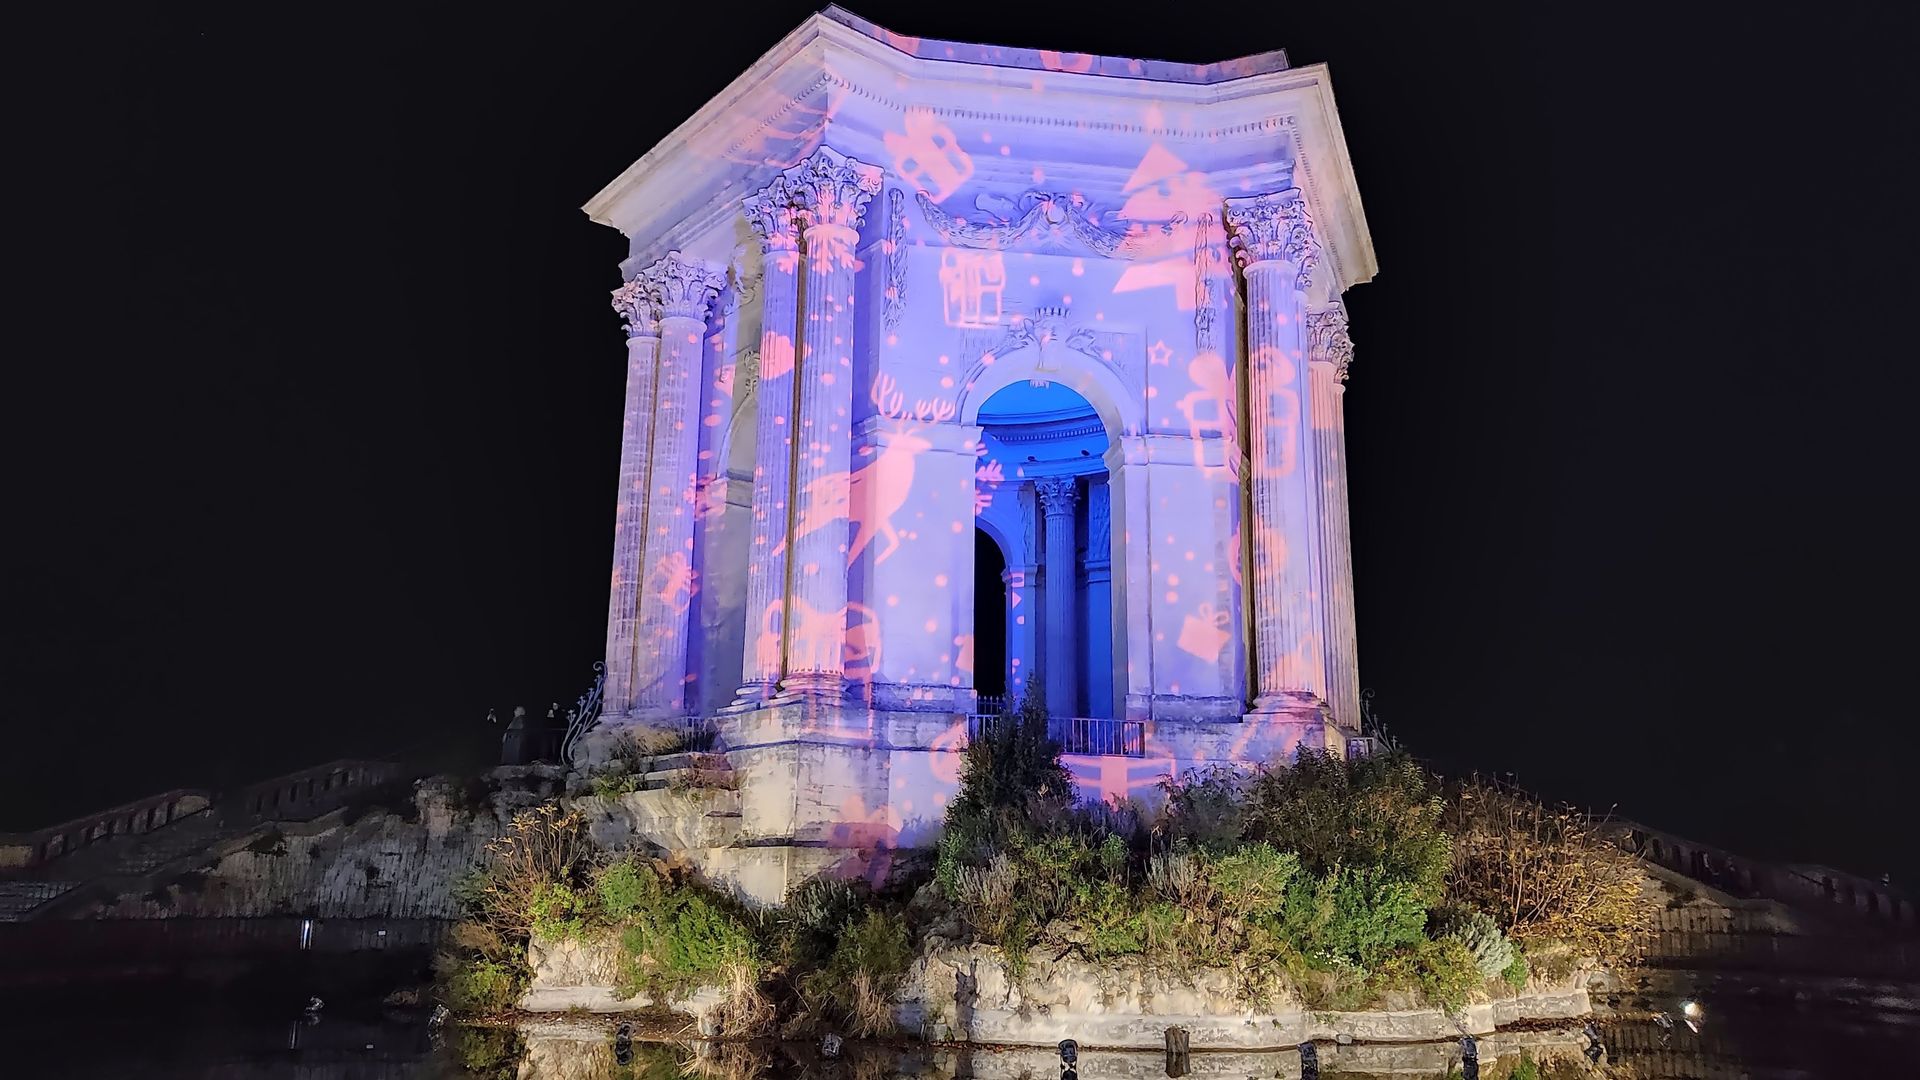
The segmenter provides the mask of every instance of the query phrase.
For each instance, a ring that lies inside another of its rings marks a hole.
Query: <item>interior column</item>
[[[1042,555],[1045,569],[1044,591],[1046,615],[1045,634],[1046,646],[1043,651],[1044,685],[1049,716],[1076,716],[1075,672],[1076,636],[1074,628],[1076,574],[1074,566],[1075,545],[1074,508],[1078,492],[1075,477],[1041,477],[1034,484],[1044,512],[1044,543]]]

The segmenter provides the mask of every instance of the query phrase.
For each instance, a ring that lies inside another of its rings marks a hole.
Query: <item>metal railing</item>
[[[1061,745],[1061,753],[1073,755],[1145,757],[1145,726],[1143,721],[1069,717],[1050,717],[1047,722],[1049,736]],[[968,717],[967,731],[969,739],[974,738],[1007,718],[1002,711],[987,712],[977,710]]]

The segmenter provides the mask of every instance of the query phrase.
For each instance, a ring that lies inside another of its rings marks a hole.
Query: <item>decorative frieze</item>
[[[1104,224],[1105,214],[1089,205],[1081,195],[1029,190],[1016,199],[1001,200],[1000,211],[1005,215],[996,220],[974,221],[947,212],[927,192],[917,192],[915,197],[925,219],[945,241],[957,247],[1005,251],[1029,240],[1042,246],[1065,249],[1079,246],[1105,257],[1128,260],[1164,254],[1165,239],[1185,223],[1179,220],[1144,230]]]

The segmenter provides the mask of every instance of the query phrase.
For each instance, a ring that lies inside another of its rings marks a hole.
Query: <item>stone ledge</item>
[[[1098,966],[1075,961],[1036,961],[1027,979],[1010,979],[996,949],[976,945],[935,949],[918,957],[906,978],[894,1013],[901,1030],[931,1042],[1050,1047],[1070,1037],[1089,1049],[1162,1049],[1167,1027],[1186,1027],[1196,1051],[1256,1051],[1292,1048],[1307,1040],[1375,1044],[1418,1044],[1491,1034],[1500,1026],[1525,1021],[1580,1019],[1591,1012],[1588,991],[1581,985],[1545,986],[1515,996],[1474,1002],[1453,1016],[1435,1008],[1331,1012],[1311,1009],[1296,999],[1282,999],[1256,1010],[1240,999],[1225,971],[1200,971],[1192,979],[1170,976],[1130,961]],[[535,978],[520,1007],[528,1012],[631,1012],[653,1004],[700,1019],[723,999],[720,988],[704,988],[688,998],[656,1002],[615,996],[616,946],[610,939],[584,942],[534,943],[529,950]]]

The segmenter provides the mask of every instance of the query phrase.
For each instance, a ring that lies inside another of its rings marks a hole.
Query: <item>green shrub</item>
[[[1072,778],[1060,760],[1060,746],[1049,736],[1044,698],[1036,682],[1031,680],[1018,708],[981,723],[977,736],[970,739],[963,755],[960,787],[948,810],[947,823],[954,834],[975,845],[999,843],[1037,820],[1062,814],[1074,801]],[[958,853],[963,859],[977,858],[978,850]]]
[[[658,905],[664,895],[665,887],[658,873],[651,868],[627,858],[608,864],[596,874],[595,887],[601,912],[608,921],[617,924],[623,923],[641,911]]]
[[[644,776],[617,770],[599,772],[591,778],[591,791],[594,796],[604,799],[613,799],[639,790]]]
[[[1299,871],[1299,860],[1291,853],[1283,853],[1264,843],[1254,843],[1213,859],[1207,872],[1224,908],[1252,920],[1269,920],[1280,917],[1286,908],[1289,886]]]
[[[1418,888],[1409,882],[1391,877],[1376,869],[1337,868],[1331,875],[1301,875],[1290,890],[1280,923],[1284,940],[1319,967],[1334,967],[1345,963],[1367,971],[1378,967],[1397,951],[1423,943],[1426,910]]]
[[[454,1055],[465,1073],[500,1080],[512,1080],[517,1076],[523,1050],[519,1033],[511,1028],[493,1027],[478,1027],[462,1024],[455,1027],[451,1042]]]
[[[1247,791],[1250,781],[1249,773],[1232,766],[1211,766],[1190,774],[1180,781],[1164,781],[1161,786],[1166,793],[1166,802],[1162,810],[1164,830],[1169,837],[1203,850],[1230,850],[1241,843],[1246,826]]]
[[[756,969],[760,954],[751,925],[723,899],[690,886],[678,886],[665,896],[657,907],[638,911],[621,937],[625,961],[620,991],[629,998],[643,989],[656,995],[682,993],[704,985],[715,985],[744,969]]]
[[[1388,876],[1412,883],[1428,904],[1439,902],[1451,861],[1451,842],[1439,824],[1445,805],[1433,790],[1427,773],[1408,756],[1392,752],[1348,761],[1320,751],[1303,750],[1293,767],[1259,769],[1248,783],[1245,838],[1269,843],[1277,850],[1294,852],[1304,870],[1325,875],[1337,867],[1358,869],[1377,868]]]
[[[1502,979],[1516,992],[1523,991],[1531,974],[1529,962],[1523,953],[1516,949],[1512,960],[1500,974]]]
[[[1485,982],[1472,953],[1456,939],[1442,939],[1437,941],[1420,940],[1413,952],[1415,976],[1419,988],[1427,1001],[1450,1013],[1456,1013],[1468,1003],[1469,996]]]
[[[487,1014],[501,1012],[513,1007],[524,988],[524,975],[513,965],[504,961],[476,959],[451,972],[445,982],[447,1004],[454,1010],[465,1013]]]
[[[854,1036],[867,1037],[892,1029],[891,1003],[913,958],[908,929],[903,915],[870,910],[857,920],[848,921],[826,965],[807,979],[809,991],[824,1002],[845,1022]]]
[[[1515,951],[1513,945],[1490,916],[1478,911],[1455,915],[1443,924],[1441,939],[1458,941],[1474,956],[1475,963],[1483,978],[1491,978],[1502,975],[1513,962]]]
[[[814,878],[792,890],[778,916],[775,939],[776,960],[788,968],[797,971],[817,970],[827,963],[842,932],[865,913],[869,897],[864,883],[836,879]]]
[[[1147,948],[1147,925],[1141,908],[1134,896],[1126,887],[1108,880],[1097,879],[1085,883],[1078,892],[1072,905],[1073,917],[1084,930],[1088,956],[1096,960],[1143,953]]]
[[[535,887],[529,900],[529,922],[532,934],[548,941],[566,941],[580,936],[585,930],[592,913],[592,894],[582,894],[566,883],[554,881],[541,883]]]

